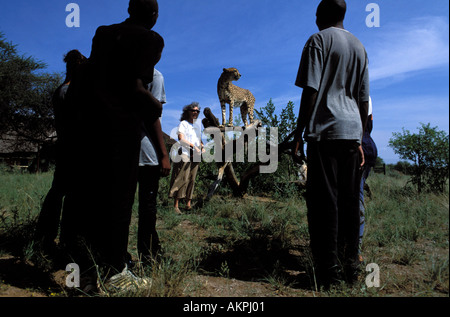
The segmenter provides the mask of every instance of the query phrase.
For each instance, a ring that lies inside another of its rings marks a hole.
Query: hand
[[[171,168],[170,160],[168,155],[161,157],[161,176],[164,177],[168,176],[170,174]]]
[[[360,166],[362,167],[365,163],[365,159],[363,150],[361,144],[358,149],[360,153],[361,158],[361,162]]]
[[[295,144],[293,153],[292,154],[293,161],[299,164],[303,164],[306,160],[306,156],[304,152],[304,143],[302,138],[299,138],[299,139],[296,144]],[[300,150],[300,154],[298,153]]]

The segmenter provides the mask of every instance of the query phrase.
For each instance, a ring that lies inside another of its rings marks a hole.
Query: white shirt
[[[195,146],[200,147],[201,143],[200,139],[201,137],[201,132],[199,126],[194,123],[194,124],[188,122],[188,121],[184,120],[179,124],[178,129],[178,134],[182,134],[187,141]],[[186,154],[187,156],[191,155],[189,153],[189,149],[188,149],[183,146],[182,147],[182,154]]]

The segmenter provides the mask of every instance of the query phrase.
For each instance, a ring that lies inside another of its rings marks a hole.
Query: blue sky
[[[203,108],[208,107],[220,118],[220,106],[216,91],[217,81],[224,67],[237,67],[243,76],[235,85],[251,90],[256,99],[256,109],[265,106],[271,97],[279,112],[290,101],[294,102],[297,115],[302,90],[294,85],[302,49],[309,36],[316,32],[315,13],[319,0],[160,0],[159,19],[154,29],[164,37],[166,45],[160,62],[156,67],[164,74],[168,102],[165,106],[162,120],[163,130],[168,134],[177,123],[183,106],[197,100]],[[401,132],[403,128],[416,132],[421,123],[429,123],[448,133],[449,129],[449,3],[442,0],[425,1],[421,0],[347,0],[348,10],[344,26],[362,41],[370,58],[371,94],[374,110],[374,124],[373,137],[379,149],[379,155],[387,164],[400,161],[387,144],[393,132]],[[122,22],[127,16],[128,0],[44,0],[40,1],[22,0],[9,1],[0,0],[0,30],[10,42],[17,45],[20,53],[47,63],[47,72],[63,72],[65,68],[62,58],[63,54],[72,49],[77,49],[89,57],[92,38],[98,26]],[[66,6],[72,2],[78,4],[80,11],[80,26],[69,28],[66,24]],[[365,9],[372,2],[379,6],[380,27],[367,27],[365,18],[371,13]]]

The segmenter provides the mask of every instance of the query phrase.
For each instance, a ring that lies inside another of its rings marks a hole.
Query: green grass
[[[309,239],[306,215],[306,205],[301,193],[296,192],[290,197],[275,195],[262,198],[250,195],[242,199],[233,198],[226,188],[221,189],[210,202],[181,216],[175,214],[167,197],[169,178],[161,179],[159,198],[157,227],[164,251],[161,261],[151,266],[140,268],[138,274],[153,278],[152,288],[125,295],[161,297],[195,296],[201,292],[203,285],[196,279],[200,276],[221,278],[226,281],[232,279],[262,283],[273,289],[273,294],[285,296],[375,297],[382,296],[449,296],[448,236],[449,204],[448,187],[444,194],[418,194],[407,185],[408,178],[400,174],[373,174],[367,179],[373,195],[366,200],[366,228],[363,244],[364,263],[377,263],[380,268],[381,288],[367,288],[364,282],[364,273],[359,282],[352,287],[344,285],[325,291],[316,289],[313,268],[308,246]],[[51,272],[52,268],[35,250],[32,235],[35,221],[52,180],[52,173],[32,174],[0,170],[0,267],[8,256],[15,256],[26,265]],[[136,257],[137,207],[135,203],[130,229],[129,252]],[[50,282],[43,286],[36,282],[26,284],[30,288],[49,294],[68,294]],[[0,272],[0,280],[6,285],[24,284]],[[208,187],[209,181],[199,177],[196,194]]]

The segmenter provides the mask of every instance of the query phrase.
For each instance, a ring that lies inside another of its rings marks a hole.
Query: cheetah
[[[217,89],[222,111],[222,125],[225,126],[226,116],[226,105],[228,102],[230,110],[228,126],[233,126],[233,107],[241,107],[241,116],[245,126],[248,126],[247,115],[249,116],[250,124],[254,122],[254,110],[255,98],[249,90],[238,87],[231,83],[234,81],[238,81],[242,76],[236,68],[224,68],[222,73],[218,81]]]

